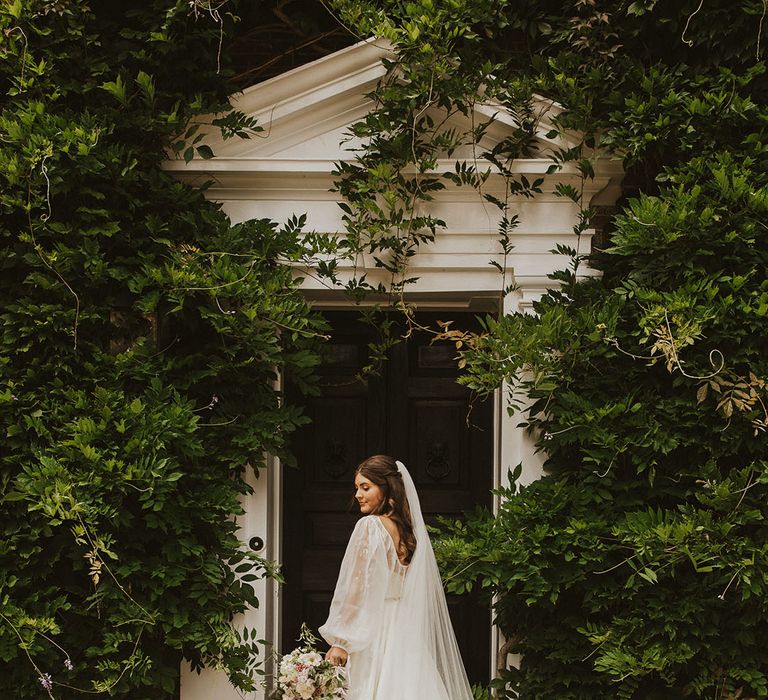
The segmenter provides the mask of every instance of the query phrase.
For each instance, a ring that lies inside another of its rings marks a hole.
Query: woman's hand
[[[335,666],[342,666],[346,664],[348,657],[348,653],[340,647],[333,646],[325,653],[325,659],[330,662]]]

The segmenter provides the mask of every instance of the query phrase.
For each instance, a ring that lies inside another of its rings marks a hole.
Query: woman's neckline
[[[382,517],[384,516],[374,515],[373,516],[379,523],[384,530],[388,538],[391,543],[396,556],[397,561],[400,566],[407,569],[409,565],[402,562],[399,555],[395,541],[391,534],[384,524]]]

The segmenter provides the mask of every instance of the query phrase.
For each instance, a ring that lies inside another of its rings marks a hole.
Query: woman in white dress
[[[355,472],[355,496],[363,516],[356,524],[343,559],[328,619],[319,631],[331,647],[325,657],[334,664],[347,666],[349,681],[348,700],[471,700],[472,695],[451,624],[441,580],[413,481],[403,464],[388,456],[376,455],[365,460]]]

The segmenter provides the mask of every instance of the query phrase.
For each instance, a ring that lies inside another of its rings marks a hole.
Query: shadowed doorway
[[[352,499],[354,469],[366,456],[384,452],[404,461],[417,484],[426,521],[433,524],[438,515],[461,517],[461,513],[480,505],[490,508],[493,483],[493,426],[492,401],[474,402],[470,413],[471,392],[457,383],[456,350],[452,343],[430,344],[431,335],[420,330],[390,349],[380,375],[356,382],[355,375],[367,364],[373,335],[355,312],[334,312],[326,314],[333,331],[322,373],[322,394],[304,400],[305,409],[312,422],[295,434],[294,447],[299,469],[284,469],[283,536],[283,569],[286,581],[282,589],[283,604],[282,643],[284,652],[294,648],[302,620],[315,630],[325,621],[344,550],[359,513]],[[470,682],[486,685],[489,679],[491,614],[489,608],[480,604],[475,596],[447,596],[450,612]],[[435,327],[435,320],[454,320],[456,328],[478,328],[473,314],[458,312],[418,315],[418,324]]]

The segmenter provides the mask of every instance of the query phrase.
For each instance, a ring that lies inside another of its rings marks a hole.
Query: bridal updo
[[[388,516],[397,526],[400,538],[401,558],[405,564],[409,564],[416,549],[416,540],[413,529],[412,520],[404,485],[402,474],[398,471],[396,462],[392,457],[385,455],[374,455],[363,461],[356,469],[355,476],[359,474],[378,486],[382,490],[383,498],[380,504],[372,514]]]

